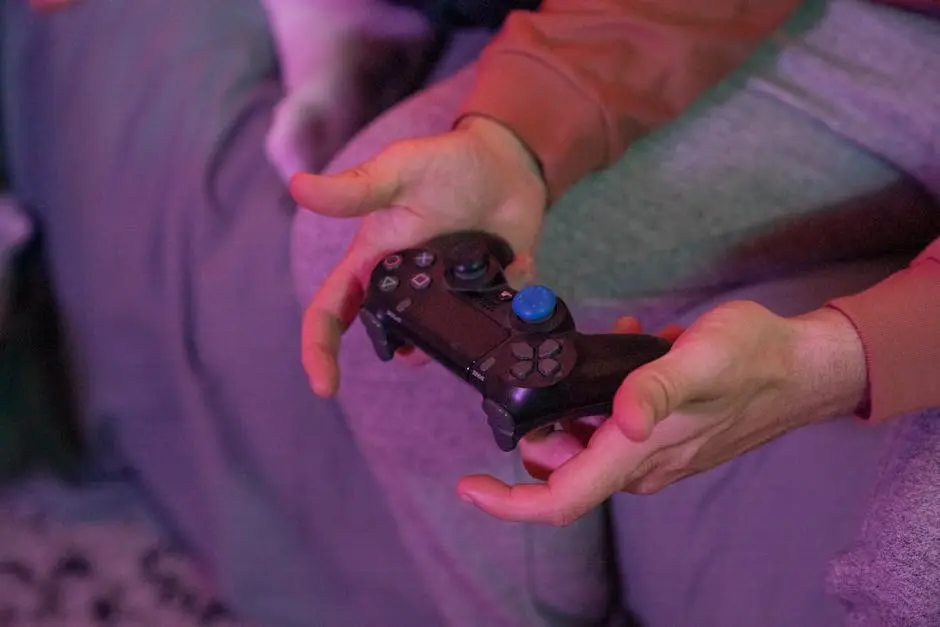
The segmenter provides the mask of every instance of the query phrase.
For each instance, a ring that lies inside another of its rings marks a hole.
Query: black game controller
[[[400,347],[415,346],[479,390],[484,397],[483,406],[499,449],[510,452],[527,432],[563,419],[610,414],[614,394],[630,371],[667,353],[671,344],[657,336],[634,334],[610,334],[590,335],[579,333],[567,306],[549,288],[537,285],[515,291],[508,286],[503,272],[514,258],[509,245],[496,236],[474,231],[440,236],[418,247],[387,255],[373,270],[360,316],[380,359],[390,361]]]

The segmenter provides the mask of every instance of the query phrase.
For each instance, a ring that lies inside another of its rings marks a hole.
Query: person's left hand
[[[459,496],[499,519],[567,525],[602,503],[619,490],[649,495],[676,481],[714,467],[794,429],[821,420],[851,413],[863,401],[867,380],[864,352],[854,327],[840,312],[825,308],[797,318],[781,318],[753,302],[727,302],[702,316],[685,331],[672,329],[665,333],[676,340],[669,354],[634,371],[625,380],[615,398],[611,420],[576,421],[557,431],[532,433],[519,444],[529,474],[548,481],[509,486],[487,475],[465,476],[458,485]],[[633,319],[619,320],[617,332],[640,332],[639,324]]]

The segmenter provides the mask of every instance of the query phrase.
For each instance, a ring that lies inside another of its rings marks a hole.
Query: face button
[[[397,254],[393,254],[386,257],[383,261],[383,265],[385,269],[390,271],[398,269],[402,265],[403,259],[401,255]]]
[[[435,256],[432,252],[423,250],[414,256],[414,261],[417,266],[421,268],[428,268],[433,264],[435,260]]]
[[[558,298],[550,288],[539,285],[533,285],[518,291],[512,301],[512,308],[517,317],[524,322],[532,324],[543,322],[549,319],[555,311]]]
[[[399,279],[394,276],[386,276],[381,278],[378,282],[379,289],[383,292],[389,292],[393,291],[398,287],[399,283]]]
[[[419,273],[412,278],[410,282],[411,286],[415,289],[420,290],[426,289],[431,283],[431,280],[430,276],[424,273]]]

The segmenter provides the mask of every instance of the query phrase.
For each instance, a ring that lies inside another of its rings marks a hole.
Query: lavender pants
[[[450,626],[603,625],[615,623],[626,606],[650,627],[832,626],[847,617],[839,598],[859,603],[859,584],[829,596],[825,584],[829,561],[860,537],[866,499],[897,427],[869,428],[847,419],[795,433],[713,471],[648,498],[621,497],[567,529],[552,529],[492,521],[456,499],[453,485],[463,473],[486,471],[507,479],[524,479],[517,458],[494,449],[473,393],[434,366],[417,371],[377,362],[358,326],[351,331],[343,349],[344,387],[336,402],[314,399],[299,365],[299,301],[304,304],[347,243],[356,223],[297,215],[263,155],[263,138],[279,93],[270,38],[261,9],[251,0],[91,0],[49,19],[32,16],[22,0],[3,1],[3,121],[16,194],[41,217],[77,362],[88,431],[103,456],[102,466],[137,486],[162,521],[199,556],[234,605],[264,626]],[[940,32],[930,21],[849,0],[814,1],[747,67],[680,120],[632,149],[617,165],[577,186],[554,207],[539,254],[542,277],[573,304],[584,330],[604,330],[616,313],[637,313],[652,327],[675,318],[686,319],[726,294],[755,298],[784,314],[811,309],[833,295],[863,289],[898,265],[883,255],[918,246],[935,229],[926,138],[936,137]],[[443,131],[472,76],[472,66],[400,105],[363,132],[331,166],[337,169],[367,158],[390,140]],[[474,42],[454,48],[450,62],[472,59]]]

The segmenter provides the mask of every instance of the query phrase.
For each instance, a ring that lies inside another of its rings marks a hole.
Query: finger
[[[601,424],[606,421],[607,416],[592,416],[564,422],[562,424],[562,429],[573,436],[581,443],[582,447],[586,447]]]
[[[588,447],[555,469],[545,483],[508,485],[490,476],[478,475],[464,477],[457,486],[460,496],[490,515],[506,521],[546,523],[561,526],[569,524],[601,504],[624,485],[641,452],[639,447],[625,439],[614,424],[605,423],[600,428]]]
[[[525,287],[534,284],[536,275],[534,257],[530,252],[523,252],[515,255],[513,262],[506,268],[505,273],[507,281],[513,289],[520,290]]]
[[[563,431],[554,431],[543,437],[520,440],[519,448],[524,466],[529,474],[534,478],[541,480],[547,480],[554,471],[579,453],[584,450],[584,446],[578,438],[570,433]]]
[[[510,286],[517,290],[535,283],[537,271],[536,256],[536,250],[541,230],[540,226],[542,214],[529,208],[519,208],[515,211],[506,211],[506,214],[487,226],[494,232],[502,234],[509,244],[514,254],[513,262],[505,269],[505,275]]]
[[[302,360],[315,394],[324,397],[332,396],[339,387],[339,370],[337,361],[341,337],[355,318],[364,298],[364,291],[361,277],[371,261],[363,247],[358,247],[355,240],[343,259],[321,286],[305,312],[302,333]]]
[[[643,333],[642,326],[638,319],[632,316],[624,316],[617,319],[614,325],[613,332],[625,334],[638,333]],[[656,335],[670,342],[674,342],[685,330],[683,326],[676,323],[671,323],[656,333]]]
[[[684,333],[685,329],[682,325],[675,323],[671,323],[656,333],[656,335],[670,342],[674,342]]]
[[[298,173],[290,179],[290,193],[298,204],[321,215],[332,217],[358,217],[383,208],[393,205],[402,187],[398,171],[389,160],[380,157],[356,167],[334,175],[324,175],[305,173]]]
[[[582,448],[587,446],[587,444],[599,426],[608,419],[602,415],[600,416],[592,416],[573,419],[566,419],[534,429],[523,436],[522,441],[537,441],[545,438],[558,431],[562,431],[575,437],[581,444]]]
[[[302,362],[313,390],[319,396],[326,398],[332,396],[337,391],[339,383],[339,373],[337,361],[340,339],[346,327],[339,319],[328,312],[311,305],[305,312],[302,330]]]
[[[627,334],[642,333],[642,326],[637,318],[630,316],[624,316],[616,319],[613,329],[613,333],[622,334]]]
[[[629,374],[616,393],[613,404],[612,418],[627,438],[636,442],[642,442],[649,438],[656,424],[674,412],[688,399],[698,394],[703,387],[707,387],[711,378],[694,351],[673,350],[662,357],[642,366]]]
[[[431,361],[431,359],[427,354],[413,346],[407,346],[396,351],[395,358],[410,367],[419,367],[425,365]]]

